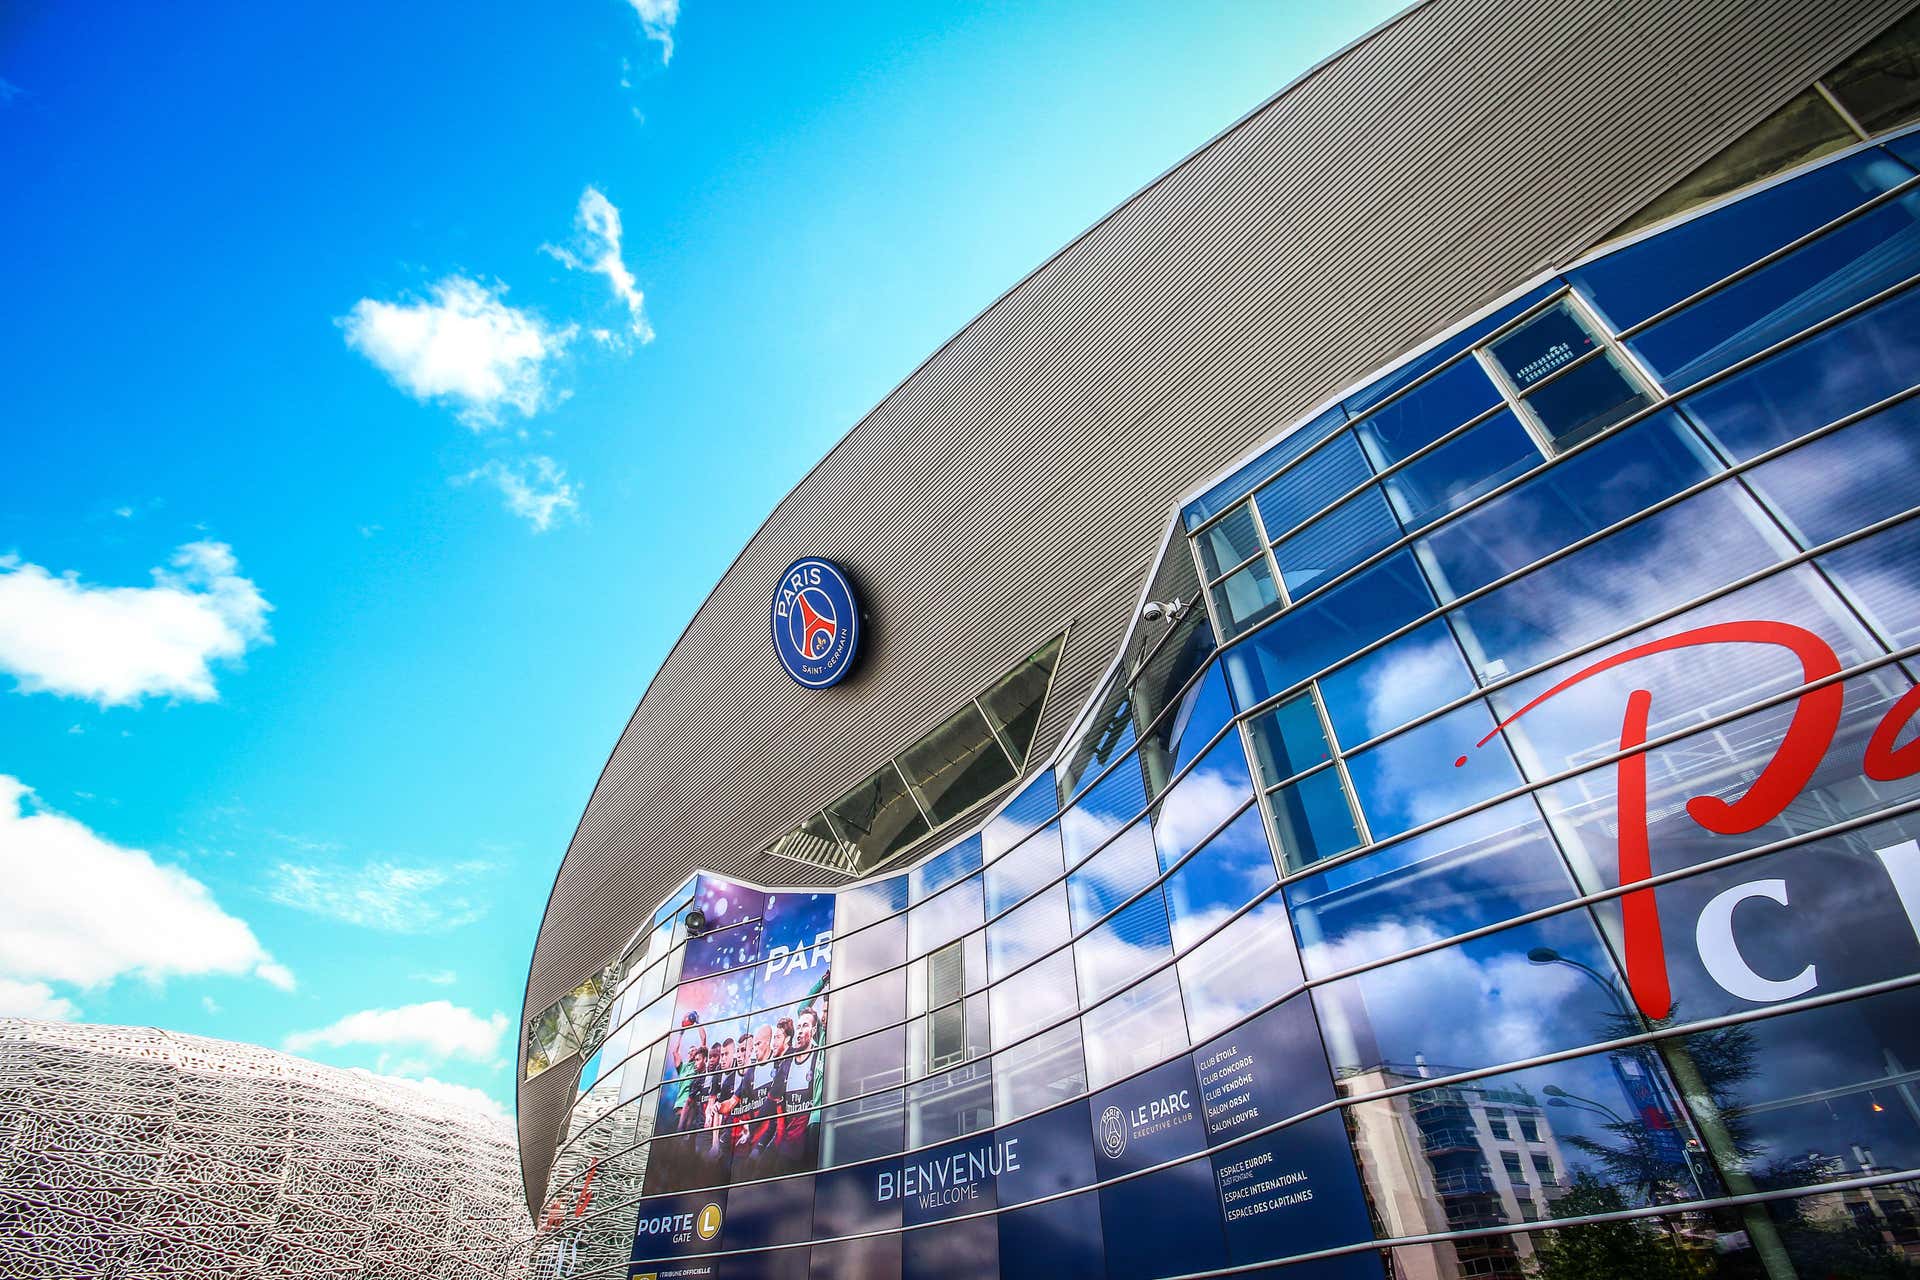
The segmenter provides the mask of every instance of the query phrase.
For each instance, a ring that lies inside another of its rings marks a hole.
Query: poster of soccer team
[[[818,1160],[820,1111],[823,1104],[834,897],[831,893],[771,893],[702,875],[692,904],[706,919],[705,932],[687,942],[662,1075],[644,1194],[652,1195],[812,1169]]]

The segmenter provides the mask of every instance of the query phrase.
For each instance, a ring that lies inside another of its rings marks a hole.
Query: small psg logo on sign
[[[781,576],[772,604],[772,638],[783,667],[795,682],[807,688],[825,688],[840,682],[850,671],[859,646],[860,619],[855,595],[844,573],[829,560],[810,558],[794,562]]]
[[[1122,1111],[1116,1106],[1109,1106],[1100,1115],[1097,1127],[1098,1137],[1103,1151],[1109,1159],[1117,1159],[1125,1153],[1129,1137],[1128,1126]]]

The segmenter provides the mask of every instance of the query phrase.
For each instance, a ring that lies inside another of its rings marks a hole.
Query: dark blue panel
[[[1431,609],[1434,600],[1410,552],[1402,551],[1290,613],[1226,651],[1227,672],[1237,703],[1243,710],[1289,687]]]
[[[730,1188],[727,1194],[724,1234],[725,1247],[730,1250],[759,1248],[808,1240],[812,1234],[814,1197],[813,1178],[799,1177],[745,1184]]]
[[[1920,641],[1920,520],[1911,520],[1823,557],[1818,562],[1842,588],[1851,592],[1863,605],[1876,626],[1893,645],[1903,647]]]
[[[1277,540],[1334,504],[1342,496],[1371,477],[1372,471],[1356,438],[1345,431],[1260,491],[1255,501],[1267,536]]]
[[[1218,1144],[1333,1100],[1333,1085],[1309,998],[1303,995],[1292,999],[1195,1050],[1192,1056],[1203,1104],[1203,1113],[1210,1140]]]
[[[682,1258],[715,1252],[723,1247],[722,1232],[725,1226],[727,1193],[724,1189],[648,1198],[641,1201],[637,1214],[632,1258],[634,1262]]]
[[[1076,1197],[1002,1213],[998,1219],[1001,1280],[1104,1280],[1105,1264],[1098,1194],[1088,1193]]]
[[[789,1247],[767,1252],[728,1256],[716,1260],[718,1280],[809,1280],[809,1248],[803,1243],[795,1247]],[[673,1280],[670,1276],[662,1274],[658,1280]]]
[[[1554,279],[1543,283],[1511,302],[1501,307],[1346,399],[1344,403],[1349,414],[1357,416],[1474,345],[1488,334],[1527,310],[1561,287],[1561,281]]]
[[[1009,1164],[1021,1164],[1020,1143],[989,1131],[903,1157],[898,1182],[881,1188],[882,1195],[900,1199],[907,1225],[936,1221],[997,1207],[997,1180]]]
[[[1920,290],[1915,288],[1682,402],[1685,410],[1735,459],[1745,459],[1868,406],[1920,382]]]
[[[1424,525],[1544,462],[1541,451],[1513,413],[1505,409],[1383,481],[1397,514],[1409,530]]]
[[[1404,458],[1453,429],[1502,402],[1497,388],[1475,359],[1465,358],[1405,395],[1375,411],[1356,427],[1376,468],[1383,468]]]
[[[904,1280],[987,1280],[999,1273],[999,1244],[997,1224],[991,1216],[909,1231],[902,1238],[902,1260]]]
[[[1372,1239],[1370,1218],[1340,1112],[1329,1112],[1215,1154],[1212,1159],[1222,1202],[1230,1260],[1238,1266]],[[1379,1263],[1369,1255],[1359,1255],[1363,1267],[1352,1274],[1379,1275]]]
[[[1403,531],[1378,486],[1372,486],[1337,506],[1293,536],[1285,538],[1274,547],[1275,560],[1280,569],[1283,584],[1290,598],[1299,598],[1398,539]]]
[[[1774,505],[1808,545],[1822,543],[1908,509],[1916,503],[1915,477],[1920,476],[1920,400],[1919,396],[1777,458],[1749,473],[1754,488]]]
[[[898,1193],[901,1161],[891,1159],[823,1171],[815,1177],[814,1237],[823,1239],[901,1226],[903,1219],[903,1205]]]
[[[1227,1260],[1221,1229],[1219,1202],[1207,1160],[1202,1158],[1100,1190],[1099,1196],[1109,1280],[1147,1280],[1224,1266]]]
[[[1272,448],[1225,479],[1184,509],[1183,518],[1189,530],[1231,506],[1281,468],[1339,427],[1345,420],[1345,415],[1338,405],[1296,429]]]
[[[1145,1168],[1200,1149],[1206,1145],[1199,1092],[1191,1064],[1183,1057],[1155,1068],[1094,1095],[1090,1102],[1096,1176],[1102,1180]]]
[[[811,1248],[810,1273],[812,1280],[902,1280],[901,1236],[893,1234],[834,1244],[817,1244]]]
[[[1912,175],[1877,151],[1867,151],[1837,161],[1672,228],[1569,273],[1569,278],[1598,308],[1617,331],[1637,323],[1898,184]]]
[[[1172,742],[1171,771],[1177,772],[1195,757],[1232,718],[1233,710],[1222,671],[1216,664],[1194,687],[1168,725],[1155,732]]]
[[[1088,1106],[1083,1099],[999,1129],[1000,1140],[1013,1143],[1008,1156],[1017,1155],[1017,1168],[1011,1158],[1000,1176],[998,1191],[1001,1205],[1009,1205],[1090,1185],[1095,1180]]]
[[[1656,324],[1632,340],[1631,346],[1672,391],[1680,390],[1871,295],[1911,276],[1920,266],[1920,195],[1910,193],[1868,212],[1721,291]]]

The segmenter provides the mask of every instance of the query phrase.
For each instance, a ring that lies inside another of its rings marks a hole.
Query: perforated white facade
[[[475,1278],[502,1274],[510,1233],[525,1233],[512,1131],[504,1122],[377,1076],[328,1067],[262,1048],[150,1029],[0,1019],[0,1277],[244,1277]]]

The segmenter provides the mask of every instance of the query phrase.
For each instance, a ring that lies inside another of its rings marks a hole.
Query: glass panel
[[[1476,360],[1467,357],[1406,395],[1376,411],[1357,427],[1375,469],[1385,469],[1469,420],[1501,403],[1500,393]]]
[[[1297,598],[1396,540],[1402,532],[1379,489],[1371,487],[1331,510],[1325,516],[1275,546],[1274,553],[1289,597]]]
[[[988,1065],[983,1062],[970,1062],[909,1085],[906,1091],[909,1112],[907,1142],[910,1148],[990,1128],[994,1122],[993,1090]]]
[[[980,705],[1019,767],[1024,767],[1043,709],[1050,683],[1066,637],[1062,635],[1043,646],[1010,673],[980,695]]]
[[[1427,372],[1442,365],[1478,343],[1488,334],[1525,312],[1561,287],[1556,280],[1542,283],[1523,296],[1495,310],[1351,396],[1345,402],[1348,413],[1357,418],[1369,407],[1383,401]]]
[[[1915,384],[1920,373],[1920,289],[1907,292],[1689,398],[1682,404],[1689,418],[1700,424],[1728,455],[1740,461],[1866,407]]]
[[[1811,547],[1916,506],[1915,476],[1920,476],[1920,398],[1915,398],[1765,464],[1749,473],[1750,484],[1781,514],[1800,542]]]
[[[1674,414],[1662,413],[1551,467],[1511,491],[1425,535],[1415,546],[1437,587],[1448,600],[1467,593],[1656,502],[1719,469]]]
[[[1266,784],[1281,782],[1332,757],[1313,694],[1309,691],[1278,705],[1254,719],[1248,724],[1262,780]]]
[[[1221,482],[1201,498],[1190,504],[1184,510],[1185,525],[1190,530],[1214,514],[1225,510],[1314,444],[1336,430],[1345,420],[1345,415],[1338,405],[1318,417],[1298,426],[1262,455]]]
[[[1180,1054],[1189,1044],[1178,982],[1172,969],[1165,969],[1085,1014],[1080,1022],[1091,1088],[1100,1088],[1148,1066]]]
[[[1050,825],[1025,841],[986,869],[984,876],[987,916],[998,916],[1057,878],[1063,869],[1058,825]]]
[[[1132,825],[1068,877],[1067,886],[1074,930],[1084,930],[1156,877],[1159,869],[1148,822],[1142,821]]]
[[[1243,504],[1196,536],[1206,575],[1209,580],[1216,578],[1247,559],[1261,548],[1262,542],[1254,520],[1251,504]]]
[[[1240,742],[1235,734],[1224,739],[1170,790],[1158,806],[1153,817],[1153,833],[1161,867],[1167,869],[1226,822],[1234,812],[1253,798],[1253,786]]]
[[[823,866],[849,873],[857,873],[862,867],[859,848],[843,840],[822,812],[774,843],[768,852],[819,866]]]
[[[835,827],[860,848],[862,868],[873,868],[929,831],[928,824],[891,762],[866,781],[844,794],[826,810]]]
[[[980,927],[984,920],[984,896],[980,877],[974,876],[958,883],[911,910],[909,914],[909,955],[922,956]]]
[[[1182,958],[1176,965],[1191,1034],[1200,1041],[1228,1029],[1298,985],[1303,979],[1283,899],[1276,893]]]
[[[1871,132],[1887,130],[1920,117],[1920,14],[1908,15],[1822,80],[1861,125]]]
[[[1155,725],[1143,740],[1142,752],[1157,783],[1156,792],[1163,789],[1167,780],[1184,767],[1226,726],[1233,716],[1233,707],[1227,692],[1224,674],[1217,665],[1199,681],[1189,687],[1178,709]]]
[[[1302,941],[1306,971],[1316,977],[1439,940],[1565,900],[1576,892],[1569,873],[1532,800],[1523,796],[1290,884],[1285,891]]]
[[[1227,651],[1226,662],[1230,682],[1238,705],[1244,710],[1320,671],[1432,608],[1433,600],[1410,552],[1401,552],[1309,602]]]
[[[1409,529],[1427,523],[1543,462],[1540,450],[1510,410],[1504,410],[1383,482],[1396,510]]]
[[[1858,139],[1815,89],[1810,87],[1615,229],[1608,238],[1628,234],[1747,185],[1852,144]]]
[[[1078,1022],[1070,1022],[998,1053],[993,1060],[995,1107],[1001,1124],[1086,1092],[1087,1080]]]
[[[1350,432],[1344,432],[1261,491],[1256,498],[1268,536],[1278,539],[1318,514],[1348,491],[1370,478],[1371,473],[1360,446]]]
[[[990,1018],[994,1046],[999,1047],[1015,1044],[1063,1018],[1070,1018],[1079,1008],[1072,956],[1063,950],[989,989]]]
[[[846,984],[904,963],[906,959],[906,923],[904,918],[895,916],[881,923],[841,932],[834,942],[833,970],[838,986]],[[843,911],[846,895],[841,894],[840,899]]]
[[[1920,266],[1920,196],[1909,194],[1868,212],[1641,333],[1629,344],[1670,390],[1679,390],[1908,277]]]
[[[1482,704],[1475,701],[1346,759],[1347,771],[1374,840],[1383,840],[1418,825],[1452,814],[1469,805],[1519,785],[1522,781],[1502,738],[1497,736],[1481,748],[1474,745],[1494,728],[1493,718]]]
[[[977,834],[931,857],[908,872],[909,901],[916,904],[981,867],[981,838]]]
[[[905,910],[907,903],[907,877],[899,875],[841,889],[836,896],[836,922],[842,935],[846,935],[865,925]]]
[[[1275,881],[1276,874],[1259,809],[1251,807],[1167,879],[1164,888],[1171,919],[1171,936],[1175,950],[1188,950],[1214,931],[1232,914]]]
[[[1142,746],[1140,757],[1155,794],[1167,784],[1172,772],[1166,751],[1169,736],[1183,723],[1191,709],[1161,718],[1175,698],[1181,696],[1192,676],[1204,666],[1216,648],[1211,626],[1203,608],[1189,608],[1177,624],[1174,633],[1161,642],[1145,639],[1142,647],[1150,649],[1151,656],[1134,679],[1132,709]]]
[[[1071,932],[1065,887],[1056,885],[992,924],[986,930],[990,972],[996,982],[1044,954],[1065,945]]]
[[[1920,522],[1910,521],[1819,559],[1818,564],[1846,591],[1886,642],[1900,648],[1920,642]]]
[[[1136,760],[1129,758],[1119,762],[1061,816],[1061,829],[1067,866],[1076,866],[1103,843],[1142,814],[1146,807],[1146,793]]]
[[[1226,633],[1234,635],[1278,608],[1278,594],[1270,567],[1264,555],[1211,590],[1217,614]]]
[[[984,827],[981,833],[984,859],[989,865],[1045,824],[1056,812],[1058,805],[1052,774],[1048,772],[1035,777]]]
[[[1098,775],[1133,745],[1135,725],[1130,706],[1129,689],[1117,676],[1108,686],[1071,755],[1069,763],[1059,774],[1060,799],[1063,805],[1086,782]]]
[[[1336,767],[1328,767],[1268,794],[1266,804],[1285,866],[1291,871],[1359,846],[1361,841],[1347,792]]]
[[[1537,424],[1558,451],[1567,450],[1654,402],[1617,354],[1609,350],[1528,395],[1525,402]]]
[[[1017,771],[978,708],[970,703],[898,757],[901,770],[917,789],[921,800],[935,822],[949,822],[1014,779]]]
[[[1317,683],[1337,739],[1355,747],[1419,715],[1474,690],[1475,685],[1445,620],[1434,620],[1324,678]]]
[[[1129,984],[1150,966],[1171,957],[1171,937],[1162,891],[1156,887],[1074,943],[1075,965],[1083,1000],[1090,1003]]]

